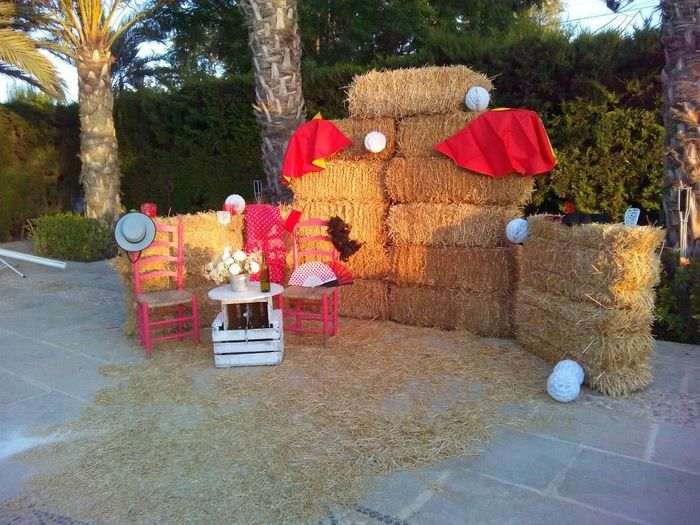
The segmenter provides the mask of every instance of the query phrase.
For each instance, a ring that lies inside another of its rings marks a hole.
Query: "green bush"
[[[65,260],[86,262],[110,258],[116,255],[116,244],[113,238],[111,229],[104,227],[95,219],[88,219],[81,215],[69,213],[42,216],[29,221],[29,229],[34,242],[34,250],[38,255]]]
[[[685,266],[678,265],[678,252],[669,251],[664,253],[662,258],[663,266],[660,283],[657,290],[656,320],[654,328],[655,336],[659,339],[672,341],[681,343],[700,344],[700,261],[692,260]]]

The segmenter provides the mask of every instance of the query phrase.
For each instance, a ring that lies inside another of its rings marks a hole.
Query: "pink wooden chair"
[[[286,330],[299,333],[319,333],[323,335],[324,347],[326,349],[329,335],[337,335],[338,328],[339,292],[337,286],[333,287],[318,286],[313,288],[297,286],[287,286],[281,297],[284,319],[284,326]],[[293,233],[293,262],[295,270],[302,263],[314,260],[328,263],[338,261],[338,252],[332,244],[330,237],[325,233],[328,224],[327,220],[313,218],[298,223],[295,227]],[[309,235],[302,235],[300,229],[315,229],[324,233]]]
[[[145,252],[146,256],[138,259],[134,264],[136,303],[136,311],[140,342],[145,348],[147,356],[151,357],[151,347],[153,343],[174,339],[184,340],[185,337],[193,336],[196,346],[200,341],[197,298],[195,294],[183,288],[183,233],[182,216],[178,215],[177,226],[168,226],[156,223],[156,229],[162,238],[155,240]],[[171,288],[144,292],[144,285],[148,280],[167,277],[171,284]],[[176,325],[176,332],[156,336],[151,334],[152,329],[168,327]],[[160,268],[165,263],[165,269],[149,270],[148,266],[156,262]],[[191,323],[191,330],[185,331],[185,322]],[[149,250],[153,250],[154,255],[148,255]]]

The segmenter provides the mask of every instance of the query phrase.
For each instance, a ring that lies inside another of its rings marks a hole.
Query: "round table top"
[[[284,288],[280,285],[275,283],[271,283],[271,288],[270,292],[260,292],[260,282],[249,282],[249,289],[244,292],[233,292],[229,284],[223,285],[209,291],[208,296],[210,299],[231,304],[252,302],[265,300],[283,292]]]

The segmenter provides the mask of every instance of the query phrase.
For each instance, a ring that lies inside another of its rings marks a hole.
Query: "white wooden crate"
[[[283,359],[284,347],[284,342],[281,310],[272,310],[269,317],[273,328],[241,330],[223,330],[223,313],[219,313],[212,325],[212,336],[214,351],[214,362],[216,367],[248,366],[257,365],[271,365],[280,363]]]

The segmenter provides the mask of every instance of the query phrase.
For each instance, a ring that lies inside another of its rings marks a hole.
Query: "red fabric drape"
[[[285,233],[279,208],[268,204],[250,204],[244,210],[246,230],[245,252],[264,251],[271,281],[283,285],[286,264]],[[251,280],[259,280],[259,275],[251,276]]]

